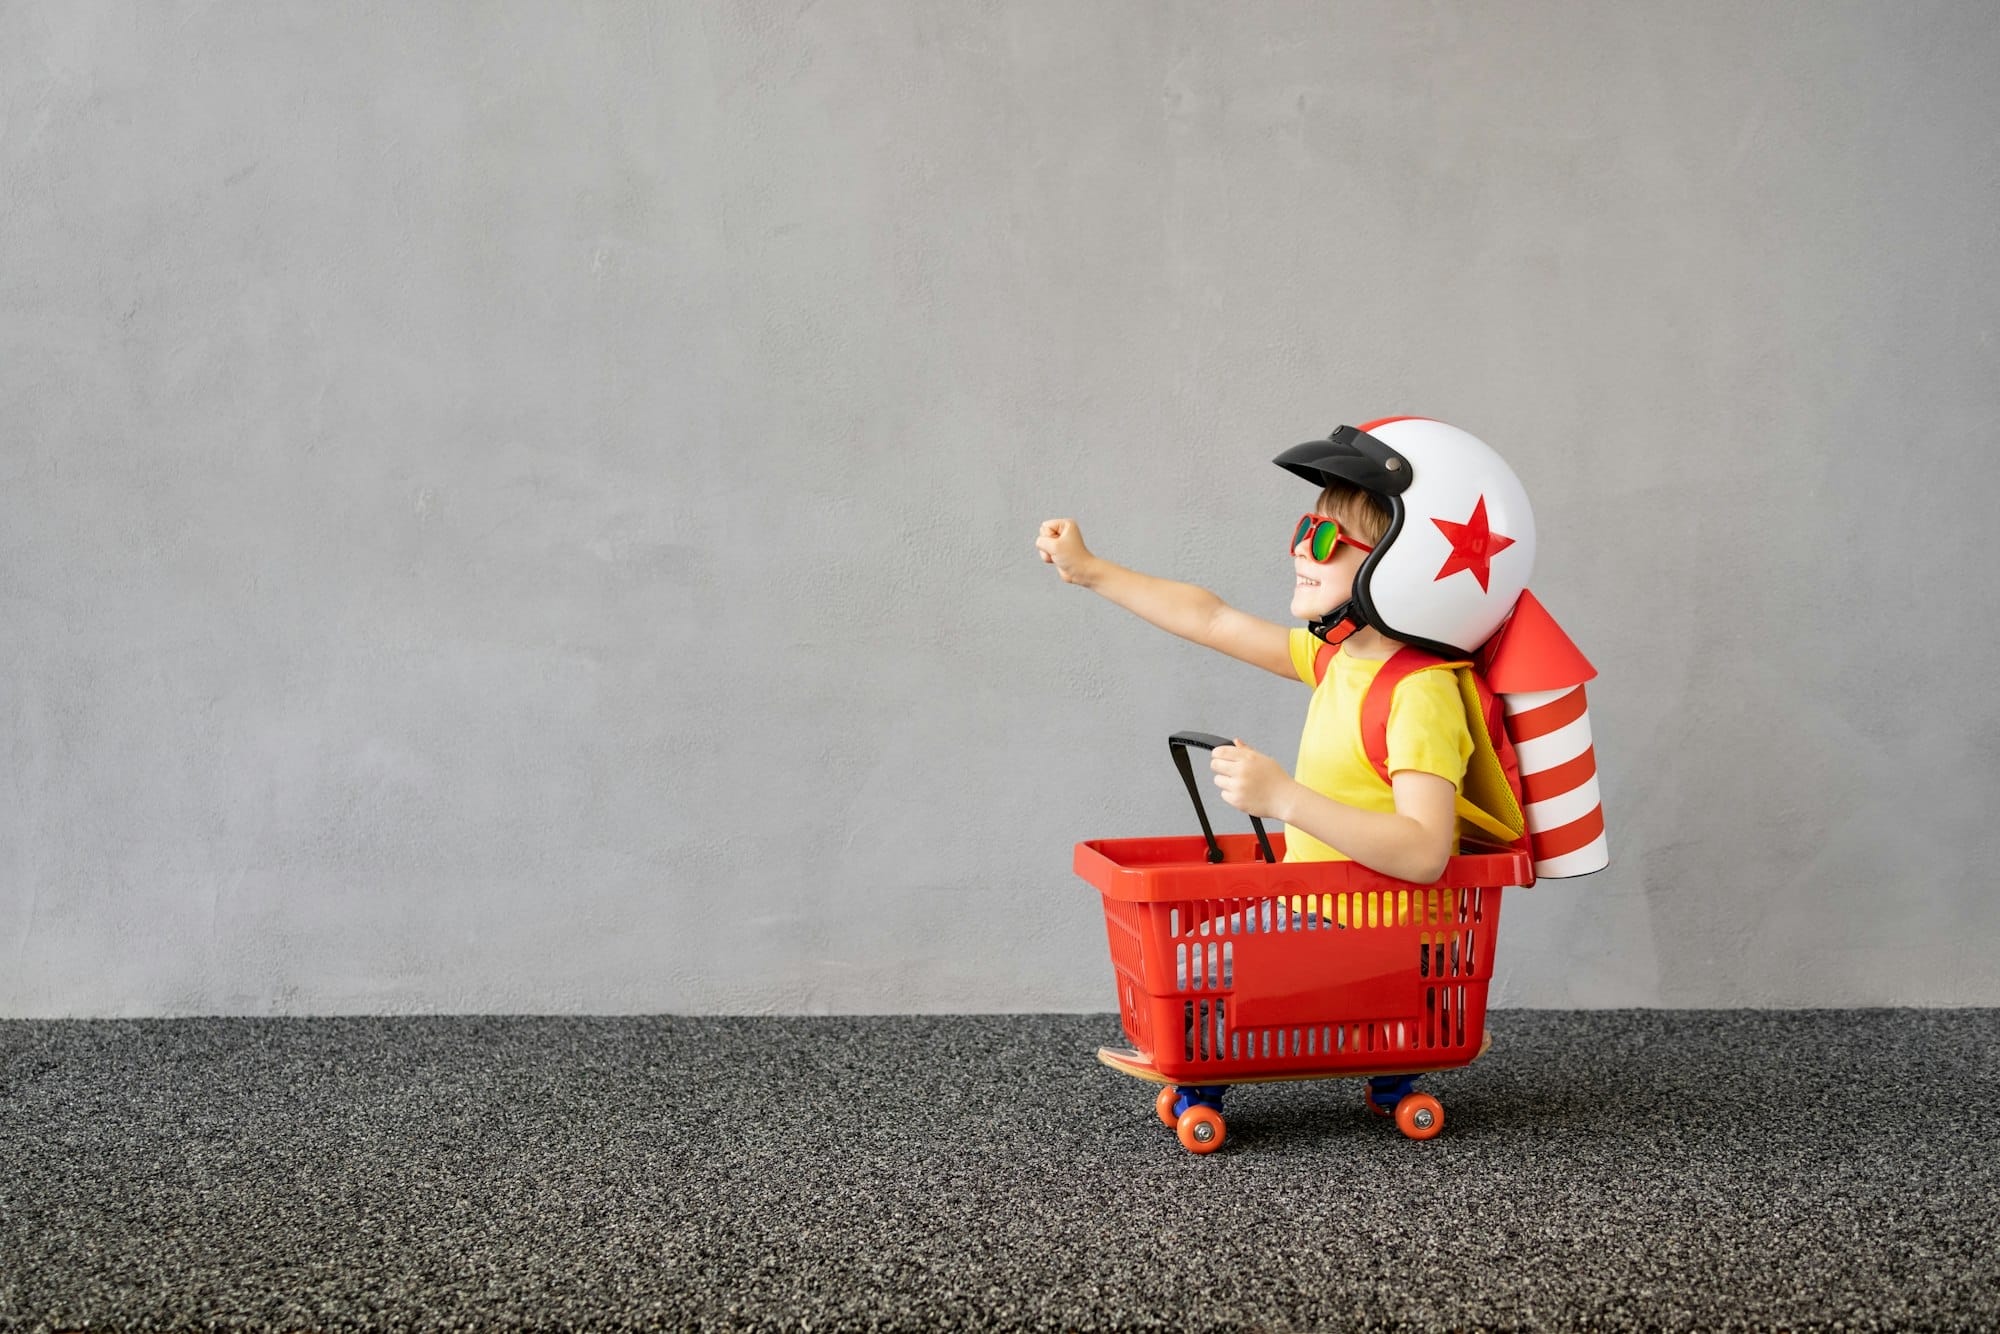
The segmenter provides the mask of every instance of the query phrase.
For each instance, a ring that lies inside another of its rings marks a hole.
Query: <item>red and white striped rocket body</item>
[[[1481,653],[1483,675],[1502,704],[1518,760],[1535,876],[1544,880],[1587,875],[1608,866],[1609,855],[1584,683],[1597,674],[1532,594],[1523,590],[1512,616]]]
[[[1500,695],[1519,763],[1524,793],[1524,808],[1537,878],[1552,879],[1588,874],[1608,866],[1609,857],[1584,685],[1580,683],[1565,689]]]

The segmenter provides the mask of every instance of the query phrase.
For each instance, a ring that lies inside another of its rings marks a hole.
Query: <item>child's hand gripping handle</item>
[[[1207,816],[1187,752],[1189,746],[1211,751],[1216,748],[1236,744],[1230,738],[1197,731],[1182,731],[1170,735],[1169,746],[1175,763],[1193,801],[1208,848],[1207,859],[1210,864],[1222,863],[1224,858]],[[1276,862],[1275,856],[1260,818],[1254,815],[1250,818],[1265,862]]]

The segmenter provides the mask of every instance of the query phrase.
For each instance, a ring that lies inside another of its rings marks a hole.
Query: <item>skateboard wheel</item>
[[[1445,1118],[1441,1104],[1428,1094],[1414,1093],[1406,1096],[1397,1103],[1394,1114],[1398,1129],[1407,1137],[1418,1140],[1424,1140],[1434,1137],[1442,1130]]]
[[[1223,1116],[1213,1108],[1195,1104],[1181,1114],[1176,1123],[1177,1137],[1185,1149],[1198,1154],[1211,1153],[1222,1147],[1226,1136],[1226,1128]]]
[[[1169,1085],[1162,1088],[1156,1098],[1155,1107],[1161,1122],[1170,1128],[1177,1127],[1177,1114],[1174,1109],[1179,1096],[1178,1091],[1174,1086]]]

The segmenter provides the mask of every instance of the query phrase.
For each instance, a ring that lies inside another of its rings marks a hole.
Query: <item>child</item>
[[[1381,873],[1426,885],[1438,881],[1457,846],[1459,824],[1455,805],[1474,746],[1455,679],[1448,671],[1415,671],[1396,685],[1387,725],[1389,785],[1386,789],[1364,752],[1360,728],[1360,704],[1377,672],[1405,643],[1367,625],[1337,639],[1331,623],[1350,608],[1356,574],[1391,528],[1391,509],[1368,490],[1333,480],[1291,533],[1292,615],[1317,624],[1287,629],[1231,607],[1204,589],[1124,568],[1089,552],[1073,519],[1044,521],[1035,543],[1044,563],[1054,565],[1064,582],[1089,588],[1164,630],[1315,688],[1299,747],[1296,779],[1272,758],[1242,743],[1214,750],[1210,765],[1224,800],[1244,813],[1285,822],[1287,861],[1353,860]],[[1338,646],[1316,686],[1317,631]]]

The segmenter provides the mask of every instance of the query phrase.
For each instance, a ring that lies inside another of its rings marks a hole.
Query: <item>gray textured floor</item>
[[[1360,1112],[1356,1082],[1242,1088],[1231,1094],[1229,1147],[1211,1159],[1185,1155],[1151,1113],[1150,1089],[1093,1064],[1091,1048],[1117,1036],[1111,1017],[839,1019],[384,1019],[0,1022],[0,1328],[294,1330],[827,1326],[1125,1328],[1954,1328],[2000,1328],[1996,1224],[2000,1011],[1499,1013],[1488,1058],[1429,1083],[1449,1112],[1442,1138],[1413,1144]]]

